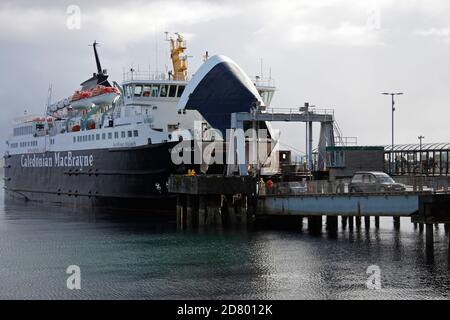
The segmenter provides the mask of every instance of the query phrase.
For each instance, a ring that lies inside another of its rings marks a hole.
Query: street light
[[[422,151],[422,140],[426,138],[425,137],[421,135],[421,136],[418,137],[418,138],[420,142],[420,149],[418,150]]]
[[[419,154],[420,168],[420,172],[421,176],[423,174],[422,169],[422,140],[426,138],[425,137],[421,135],[418,138],[420,142],[419,147]]]
[[[392,100],[391,99],[392,103],[392,144],[391,155],[394,156],[394,119],[395,105],[395,101],[394,97],[397,96],[405,94],[401,92],[397,92],[399,93],[380,93],[383,95],[390,95]],[[394,160],[392,156],[391,163],[394,163]],[[391,173],[393,171],[391,167]]]

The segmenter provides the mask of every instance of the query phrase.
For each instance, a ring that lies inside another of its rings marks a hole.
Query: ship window
[[[73,142],[76,143],[76,137],[73,137]]]
[[[160,97],[167,97],[168,91],[168,85],[162,85],[161,88]]]
[[[106,136],[106,135],[104,132],[102,135],[102,140],[105,140]]]
[[[169,91],[169,97],[174,97],[176,96],[176,92],[177,86],[173,85],[171,85]]]
[[[118,132],[114,132],[114,138],[117,139],[119,138],[119,133]]]
[[[79,135],[77,138],[77,142],[80,142],[81,141],[81,137]]]
[[[30,142],[28,140],[27,145],[29,148],[30,146]]]
[[[91,135],[88,135],[88,141],[91,141]]]
[[[140,97],[142,93],[142,86],[140,85],[136,85],[134,88],[134,96],[136,97]]]
[[[143,97],[149,97],[151,94],[151,87],[149,86],[144,86],[143,93]]]
[[[154,97],[158,97],[159,95],[160,86],[158,85],[152,85],[152,91],[151,96]]]
[[[124,130],[123,132],[122,130],[121,134],[121,138],[125,138],[126,135]]]
[[[138,130],[134,130],[133,135],[134,133],[134,137],[138,137]]]
[[[87,141],[87,137],[85,134],[83,137],[83,142],[86,142]]]
[[[110,131],[108,134],[108,139],[112,139],[112,134]]]
[[[128,131],[128,137],[132,137],[132,131]]]
[[[96,134],[96,140],[100,140],[100,134]]]
[[[96,140],[95,139],[95,135],[93,133],[91,136],[92,141]]]
[[[185,87],[186,86],[179,86],[178,88],[177,97],[181,97],[184,91]]]

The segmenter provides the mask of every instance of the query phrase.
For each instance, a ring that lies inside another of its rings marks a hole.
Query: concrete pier
[[[222,226],[247,225],[248,221],[249,210],[254,210],[254,208],[248,208],[248,204],[252,202],[247,199],[254,196],[256,192],[256,182],[254,178],[247,176],[199,175],[197,176],[171,176],[169,179],[169,192],[177,194],[177,227],[181,229],[185,228],[189,229],[198,227],[203,228],[206,226]]]

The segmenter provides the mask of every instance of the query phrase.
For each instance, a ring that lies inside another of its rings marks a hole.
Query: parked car
[[[381,172],[357,172],[353,177],[351,182],[349,185],[349,190],[351,193],[358,192],[398,192],[405,191],[406,189],[405,185],[397,183],[390,176],[385,173]]]

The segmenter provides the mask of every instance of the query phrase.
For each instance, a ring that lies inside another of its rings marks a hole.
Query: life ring
[[[273,181],[272,180],[268,180],[266,183],[266,185],[268,189],[272,189],[273,185]]]

